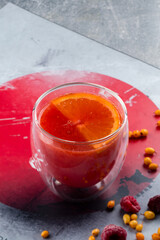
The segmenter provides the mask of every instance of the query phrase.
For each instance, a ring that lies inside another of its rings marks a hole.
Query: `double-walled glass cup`
[[[39,172],[46,183],[54,193],[68,200],[84,200],[96,197],[108,188],[113,181],[117,176],[123,164],[128,142],[128,126],[127,111],[125,105],[119,96],[111,90],[99,85],[88,83],[70,83],[55,87],[42,94],[35,104],[33,111],[31,133],[32,159],[32,163]],[[108,136],[95,140],[82,142],[65,140],[52,135],[45,131],[40,124],[40,116],[43,109],[48,105],[50,101],[54,99],[70,93],[87,93],[99,96],[111,102],[117,109],[121,118],[121,124],[117,130]]]

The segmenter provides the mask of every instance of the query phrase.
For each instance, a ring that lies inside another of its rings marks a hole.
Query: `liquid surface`
[[[72,93],[57,98],[52,100],[41,112],[40,117],[40,124],[43,129],[47,132],[56,137],[67,140],[83,142],[88,141],[99,139],[107,136],[115,131],[120,127],[121,123],[121,118],[119,113],[116,107],[109,101],[105,99],[100,96],[87,93]]]

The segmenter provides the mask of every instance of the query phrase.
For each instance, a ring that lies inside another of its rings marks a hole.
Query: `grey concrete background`
[[[100,0],[81,0],[79,1],[73,0],[5,0],[0,0],[0,9],[9,2],[13,3],[18,6],[51,21],[99,42],[105,45],[134,57],[154,66],[160,68],[160,0]]]

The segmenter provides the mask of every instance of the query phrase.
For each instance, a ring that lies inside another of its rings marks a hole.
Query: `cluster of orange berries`
[[[156,171],[158,167],[158,164],[154,163],[153,163],[151,158],[147,156],[147,157],[144,158],[144,165],[148,167],[151,171]],[[147,147],[149,148],[145,148],[145,154],[149,155],[153,155],[155,153],[155,149],[151,147]]]
[[[147,137],[148,133],[148,130],[146,129],[142,129],[139,131],[140,130],[129,131],[129,138],[135,138],[136,139],[142,137]]]
[[[92,230],[92,235],[87,239],[90,240],[95,240],[95,236],[96,237],[99,235],[100,231],[98,228],[96,228]]]
[[[135,214],[128,215],[130,214],[124,214],[123,216],[123,220],[124,224],[129,225],[132,229],[136,229],[137,233],[136,234],[136,239],[139,240],[144,240],[145,238],[143,233],[141,233],[141,232],[143,228],[143,223],[138,223],[137,218],[138,220],[138,215],[134,213]],[[150,220],[155,218],[155,213],[152,211],[145,211],[144,214],[143,214],[146,219]],[[154,239],[152,238],[154,240],[156,239],[154,237]]]
[[[141,223],[140,225],[137,220],[138,219],[138,215],[137,214],[133,214],[129,215],[130,214],[124,214],[123,216],[123,220],[124,224],[129,225],[132,229],[136,229],[137,232],[136,237],[138,240],[143,240],[144,238],[144,236],[141,232],[143,228],[143,224]]]
[[[129,137],[130,139],[133,138],[137,139],[141,137],[147,137],[148,133],[148,130],[146,129],[143,129],[139,130],[129,131]],[[160,109],[157,109],[154,113],[157,118],[159,116],[160,118]],[[160,120],[158,121],[157,122],[157,127],[160,127]]]
[[[142,129],[139,131],[140,130],[129,131],[129,137],[130,139],[133,138],[137,139],[141,137],[147,137],[148,133],[148,130],[146,129]],[[152,161],[151,157],[150,156],[146,156],[144,159],[144,165],[148,167],[148,169],[152,171],[156,171],[158,167],[158,164],[157,164],[153,162]],[[145,148],[145,154],[148,155],[152,155],[152,157],[154,153],[156,153],[154,149],[155,148],[150,147],[146,147],[148,148]],[[160,109],[157,109],[155,112],[155,116],[160,116]],[[160,121],[158,121],[157,124],[158,127],[160,127]]]
[[[153,163],[151,157],[148,156],[144,158],[144,165],[148,167],[148,169],[152,171],[156,171],[158,167],[158,164],[157,163]],[[141,131],[145,132],[146,136],[145,134],[145,138],[148,134],[148,133],[147,129],[142,129],[142,130],[140,131],[136,130],[136,131],[131,132],[130,130],[129,132],[133,133],[131,134],[133,135],[129,134],[130,139],[132,137],[137,138],[138,134],[137,135],[137,131],[139,132],[139,137],[140,136],[142,136],[142,134],[140,134]],[[148,155],[153,156],[154,153],[156,153],[155,149],[151,147],[147,147],[146,149],[145,147],[145,154]]]

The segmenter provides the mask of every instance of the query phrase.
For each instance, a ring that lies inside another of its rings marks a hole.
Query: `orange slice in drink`
[[[119,127],[121,123],[121,118],[119,113],[116,107],[109,101],[100,96],[88,93],[72,93],[57,98],[51,101],[51,102],[57,109],[72,125],[80,134],[80,135],[84,137],[85,141],[90,141],[102,138],[107,136],[116,131]]]

